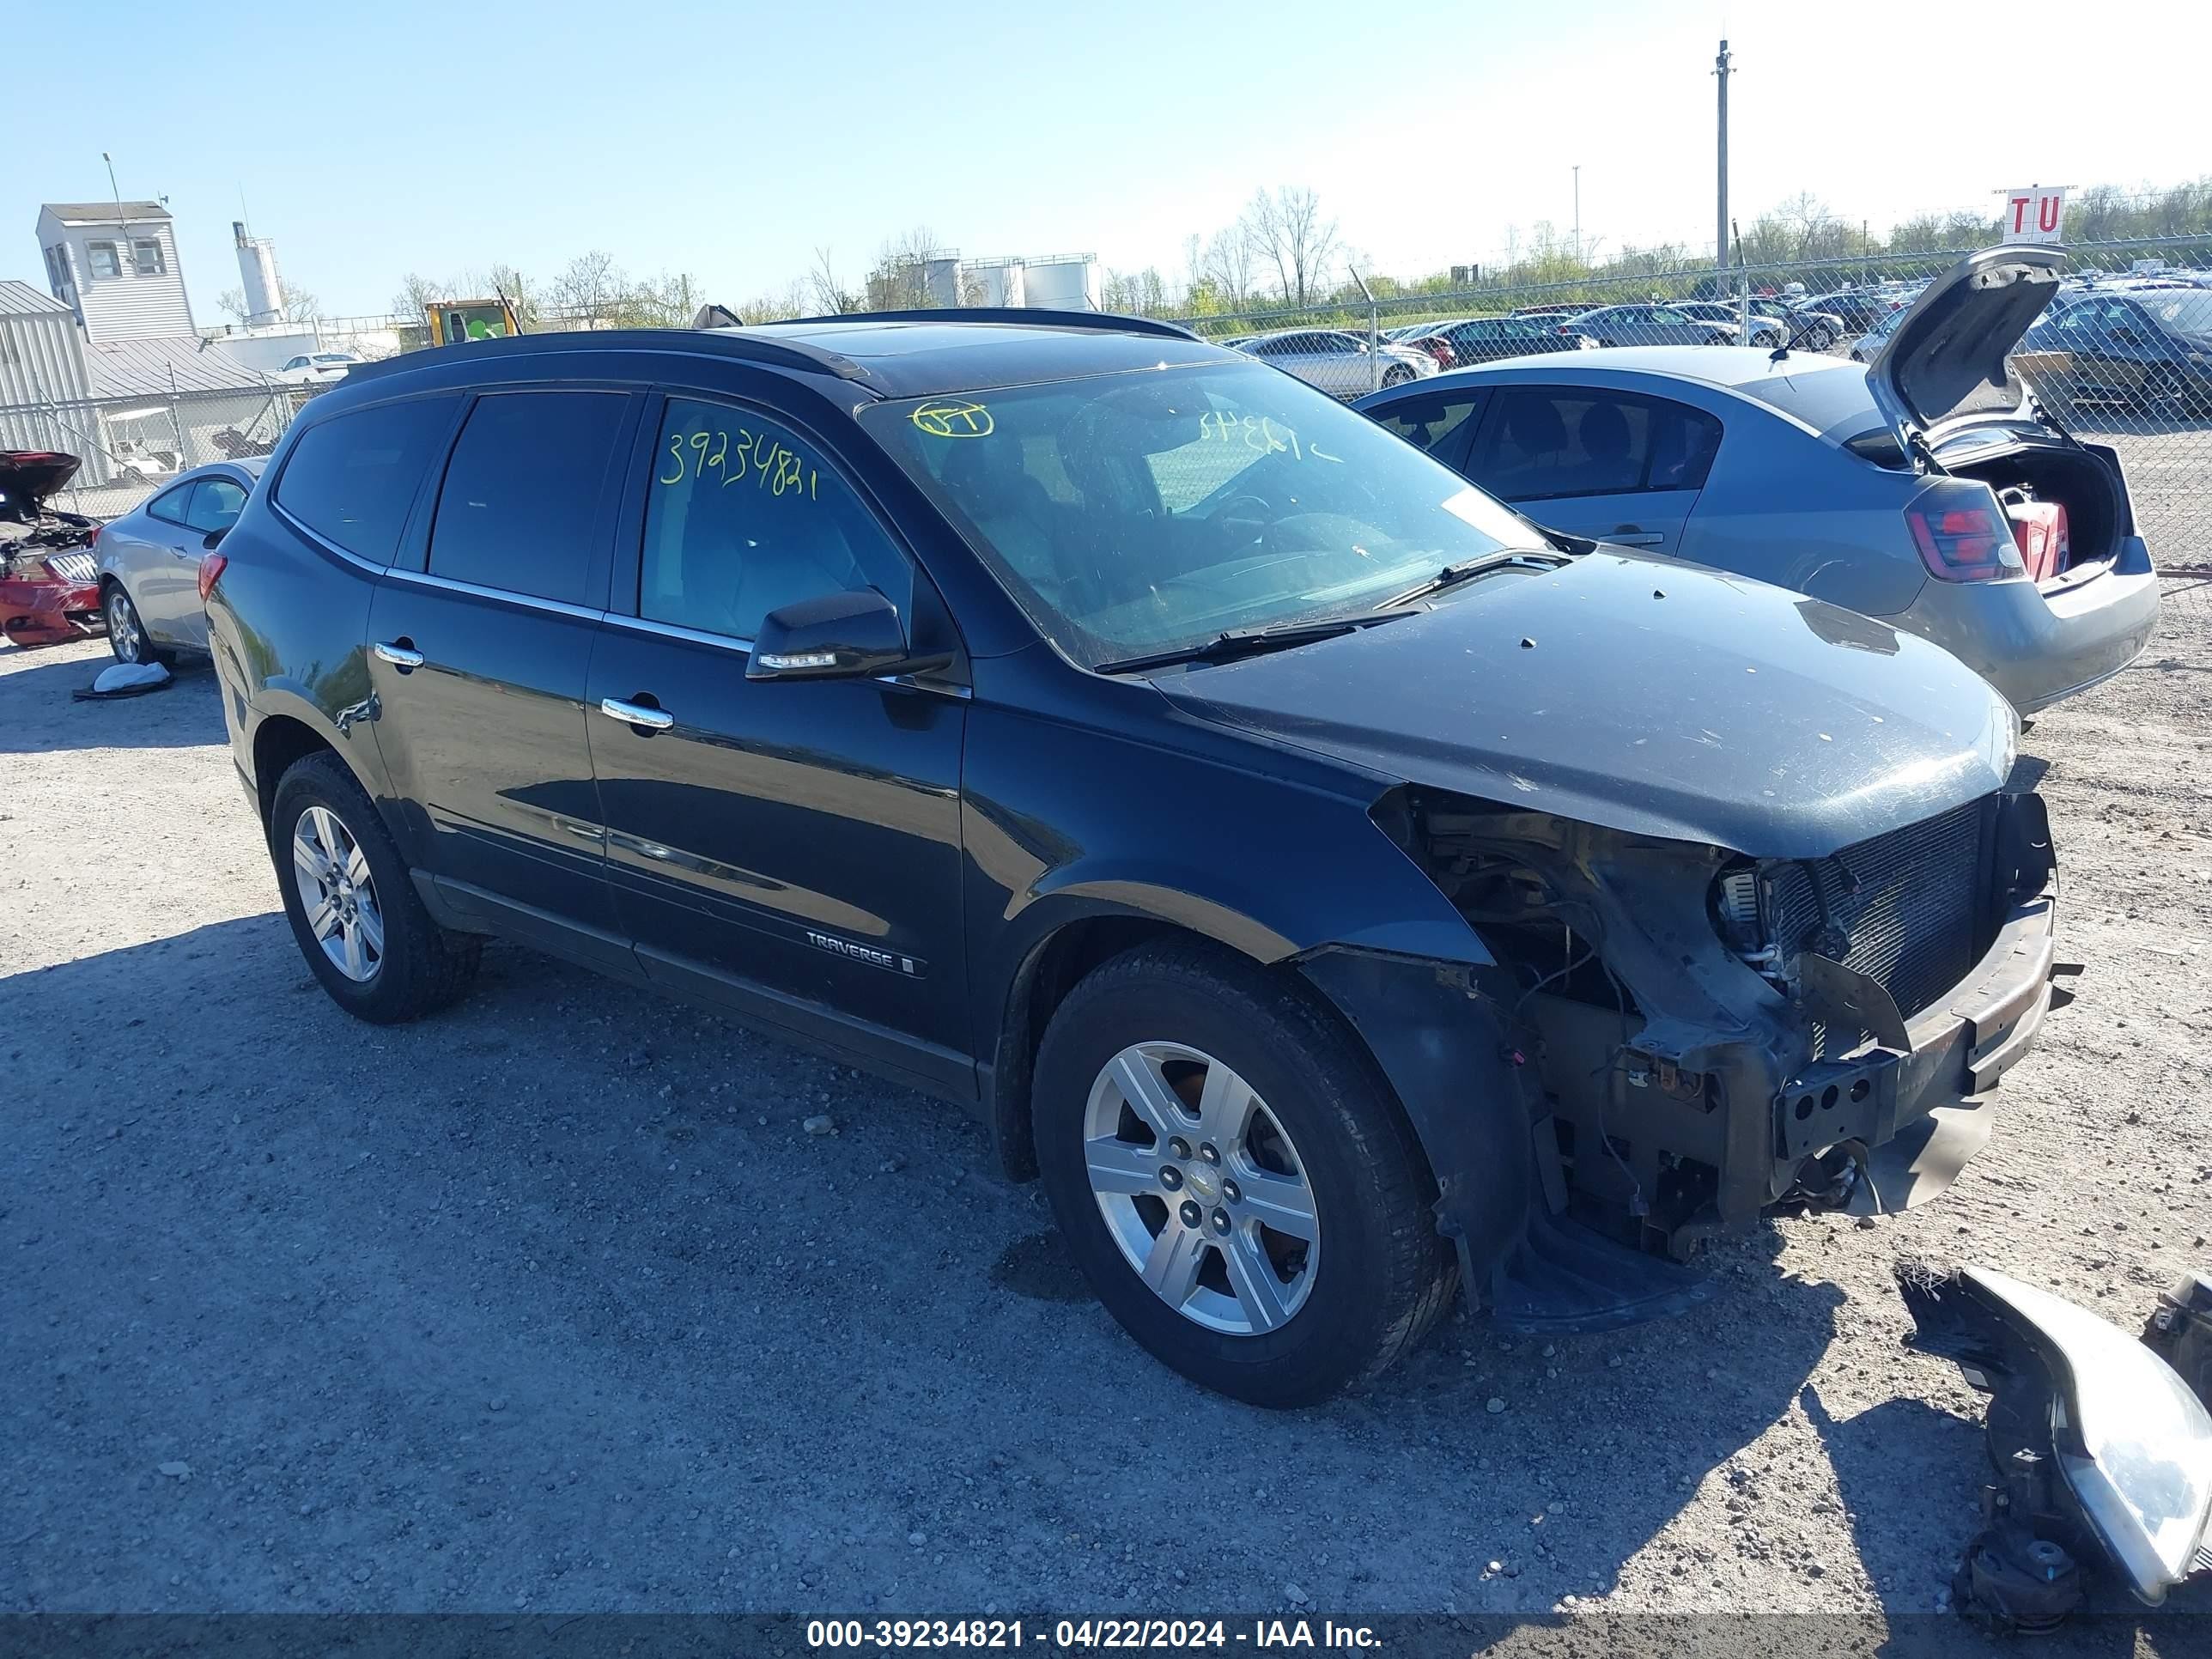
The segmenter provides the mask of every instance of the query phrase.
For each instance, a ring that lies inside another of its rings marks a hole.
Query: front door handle
[[[376,657],[404,672],[422,666],[426,660],[424,654],[415,649],[404,638],[397,642],[376,642],[372,648]]]
[[[663,709],[633,702],[605,697],[599,706],[602,714],[629,725],[649,732],[665,730],[675,725],[675,715]]]
[[[1601,538],[1616,544],[1632,546],[1650,546],[1662,544],[1666,538],[1663,532],[1644,532],[1632,524],[1617,527],[1615,532]]]

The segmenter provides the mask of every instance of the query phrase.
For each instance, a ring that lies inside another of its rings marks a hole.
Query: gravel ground
[[[2212,1231],[2212,1143],[2203,1107],[2212,1001],[2212,586],[2169,582],[2164,630],[2138,668],[2035,726],[2069,888],[2064,952],[2089,964],[2079,996],[2005,1084],[1998,1137],[1942,1202],[1865,1230],[1824,1218],[1776,1223],[1714,1252],[1724,1294],[1685,1319],[1549,1346],[1508,1341],[1462,1315],[1366,1395],[1284,1416],[1198,1393],[1142,1356],[1080,1289],[1036,1193],[996,1178],[984,1134],[959,1113],[518,949],[494,948],[478,994],[447,1016],[397,1030],[349,1021],[315,987],[277,913],[271,872],[230,767],[210,675],[133,702],[71,704],[106,647],[0,653],[0,1008],[8,1149],[0,1164],[0,1611],[737,1609],[1056,1612],[1549,1610],[1569,1596],[1614,1611],[1926,1610],[1938,1606],[1983,1474],[1975,1402],[1951,1366],[1899,1351],[1906,1322],[1888,1277],[1900,1257],[1979,1260],[2047,1284],[2132,1328]]]

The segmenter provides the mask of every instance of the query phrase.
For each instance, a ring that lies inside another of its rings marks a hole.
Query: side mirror
[[[906,670],[913,666],[906,630],[895,605],[878,591],[870,588],[854,592],[839,592],[795,603],[769,613],[761,625],[746,669],[747,679],[867,678]]]

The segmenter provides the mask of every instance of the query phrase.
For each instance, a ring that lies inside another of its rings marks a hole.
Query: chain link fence
[[[1409,286],[1358,277],[1320,304],[1290,308],[1264,304],[1175,319],[1204,337],[1267,360],[1339,397],[1353,399],[1376,387],[1511,356],[1614,346],[1725,343],[1816,351],[1870,362],[1905,307],[1962,256],[1959,251],[1733,268],[1723,276],[1705,264],[1511,285],[1471,281]],[[2026,386],[2078,436],[2112,444],[2124,459],[2141,529],[2162,562],[2203,563],[2212,545],[2212,236],[2070,245],[2069,276],[2008,361],[2008,386],[1983,394],[1987,406],[2016,404]]]
[[[78,456],[81,464],[74,482],[51,504],[101,520],[128,511],[183,471],[211,461],[268,454],[305,402],[326,386],[287,385],[216,392],[180,392],[168,395],[0,406],[0,448],[58,451]]]

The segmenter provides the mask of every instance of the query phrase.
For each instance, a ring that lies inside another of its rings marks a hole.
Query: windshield
[[[984,558],[1044,635],[1085,665],[1204,643],[1221,632],[1363,612],[1451,565],[1510,548],[1543,547],[1542,532],[1380,426],[1290,376],[1262,365],[1224,362],[874,405],[860,419]]]

